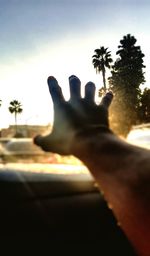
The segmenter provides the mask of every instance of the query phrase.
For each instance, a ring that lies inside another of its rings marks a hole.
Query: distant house
[[[18,125],[18,132],[20,135],[20,137],[28,138],[32,138],[38,134],[46,134],[50,132],[52,127],[51,126],[50,124],[49,124],[45,126],[39,125]],[[15,131],[15,125],[11,125],[7,128],[3,128],[1,131],[1,135],[0,137],[4,137],[6,138],[10,137],[14,137]]]

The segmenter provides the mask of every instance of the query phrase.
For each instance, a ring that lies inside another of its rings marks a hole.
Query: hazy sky
[[[36,122],[42,122],[47,123],[52,121],[53,114],[51,101],[46,82],[48,75],[55,75],[65,92],[66,97],[68,97],[68,76],[74,74],[80,77],[84,85],[87,81],[91,80],[95,82],[97,86],[101,86],[102,82],[100,75],[96,75],[95,71],[92,65],[92,56],[95,49],[103,45],[112,51],[112,55],[115,60],[115,53],[120,40],[125,35],[129,33],[135,36],[137,40],[137,45],[141,45],[141,50],[145,54],[146,76],[147,83],[144,85],[150,87],[150,35],[149,31],[150,23],[150,4],[149,0],[130,1],[126,0],[65,0],[0,0],[0,98],[3,102],[0,112],[1,127],[14,122],[13,118],[7,109],[10,101],[14,99],[21,101],[23,105],[24,113],[20,115],[19,122],[27,123]]]

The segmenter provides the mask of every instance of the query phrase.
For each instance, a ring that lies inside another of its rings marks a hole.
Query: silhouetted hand
[[[62,91],[57,81],[54,77],[49,77],[48,82],[49,90],[53,101],[54,107],[54,122],[52,131],[49,135],[45,136],[37,135],[34,140],[34,143],[39,146],[45,151],[53,152],[64,155],[68,155],[72,154],[72,149],[76,140],[79,140],[78,133],[84,134],[90,131],[94,132],[97,130],[105,132],[109,131],[108,112],[108,108],[112,100],[113,96],[111,92],[108,92],[103,98],[99,106],[94,102],[95,94],[95,86],[93,82],[88,82],[85,86],[85,94],[84,98],[81,97],[80,86],[81,88],[81,83],[78,77],[74,76],[69,77],[70,95],[70,100],[66,101],[63,96]]]

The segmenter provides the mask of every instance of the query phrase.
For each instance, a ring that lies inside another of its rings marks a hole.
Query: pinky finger
[[[113,94],[110,90],[110,92],[107,92],[105,96],[103,97],[101,101],[100,106],[102,106],[107,109],[108,109],[113,99]]]

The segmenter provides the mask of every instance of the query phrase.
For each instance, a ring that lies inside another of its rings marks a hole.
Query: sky
[[[117,48],[122,37],[129,33],[137,38],[137,45],[140,45],[142,51],[145,55],[144,62],[146,66],[145,73],[146,82],[144,86],[150,87],[150,35],[149,31],[150,23],[150,0],[140,0],[76,0],[0,0],[0,98],[2,101],[2,105],[0,109],[0,127],[6,127],[10,124],[14,124],[14,116],[8,112],[9,101],[16,99],[22,103],[23,109],[23,113],[18,116],[18,124],[47,124],[53,122],[53,108],[51,99],[49,95],[47,83],[47,77],[51,75],[55,76],[63,89],[66,99],[69,99],[68,82],[68,77],[73,74],[78,76],[81,80],[83,87],[89,81],[95,82],[97,88],[102,86],[102,82],[101,75],[95,73],[92,63],[92,57],[95,49],[101,46],[108,47],[115,61]]]

